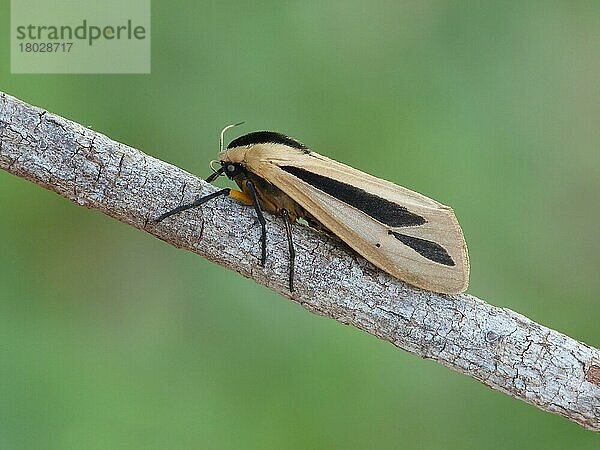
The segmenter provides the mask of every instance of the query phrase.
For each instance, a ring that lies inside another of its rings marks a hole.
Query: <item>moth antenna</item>
[[[225,132],[229,129],[240,125],[246,122],[244,120],[240,122],[228,125],[224,127],[220,134],[219,145],[220,152],[224,151],[224,136]]]
[[[216,169],[215,170],[214,165],[220,162],[217,160],[211,160],[209,164],[210,167],[213,172],[213,173],[217,173],[218,169]]]

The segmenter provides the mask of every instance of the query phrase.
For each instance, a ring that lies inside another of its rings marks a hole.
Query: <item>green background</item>
[[[2,33],[0,89],[205,177],[216,152],[218,133],[225,124],[246,119],[243,130],[274,129],[298,138],[321,153],[426,194],[455,208],[469,244],[472,267],[470,292],[590,344],[600,346],[598,290],[600,159],[600,1],[220,2],[152,2],[152,73],[148,75],[9,75],[8,32]],[[429,361],[424,361],[360,331],[317,316],[246,279],[97,213],[80,207],[2,171],[0,181],[0,448],[120,449],[229,448],[425,448],[493,449],[498,448],[598,448],[599,437],[560,417],[543,412]],[[0,5],[0,29],[9,29],[7,0]]]

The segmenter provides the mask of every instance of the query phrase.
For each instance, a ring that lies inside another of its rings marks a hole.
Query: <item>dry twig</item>
[[[297,250],[296,291],[292,297],[287,288],[288,255],[284,228],[280,220],[268,216],[269,243],[267,267],[257,265],[259,231],[252,210],[227,199],[221,199],[154,225],[152,220],[167,209],[214,191],[213,187],[193,175],[75,123],[0,93],[0,168],[53,191],[85,207],[95,209],[174,245],[191,251],[242,274],[300,304],[312,312],[352,325],[424,358],[432,359],[452,369],[470,376],[493,388],[545,410],[559,414],[591,430],[600,431],[600,351],[532,321],[510,310],[493,306],[468,294],[449,296],[418,290],[390,277],[330,239],[306,227],[296,226],[294,231]]]

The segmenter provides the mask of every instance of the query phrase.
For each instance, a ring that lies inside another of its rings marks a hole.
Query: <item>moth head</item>
[[[246,170],[239,164],[228,161],[220,161],[223,172],[228,178],[233,179],[242,175],[246,174]]]
[[[210,183],[220,176],[224,175],[233,180],[240,178],[247,178],[247,170],[241,160],[235,158],[236,155],[234,154],[230,154],[229,151],[220,152],[218,159],[211,161],[210,165],[213,173],[205,180]],[[217,164],[221,166],[217,169],[215,168]],[[231,158],[232,155],[234,158]]]

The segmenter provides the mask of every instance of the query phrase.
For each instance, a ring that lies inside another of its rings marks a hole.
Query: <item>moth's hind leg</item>
[[[288,243],[290,261],[289,272],[289,288],[292,293],[294,291],[293,284],[294,275],[295,257],[295,251],[292,238],[291,226],[291,222],[288,211],[286,209],[282,209],[280,213],[284,220],[286,231]]]

